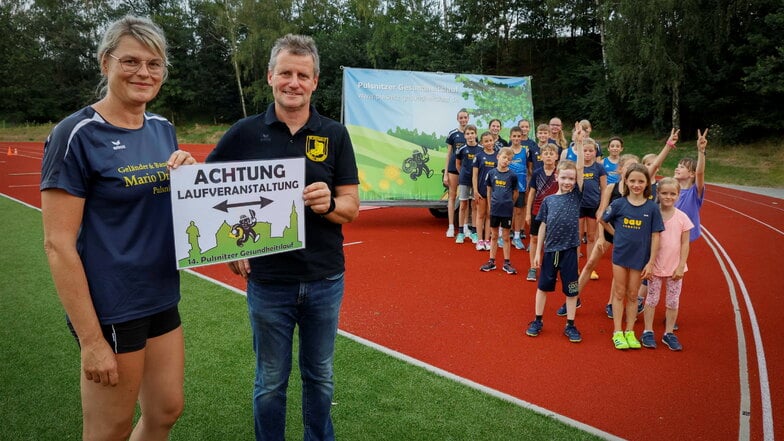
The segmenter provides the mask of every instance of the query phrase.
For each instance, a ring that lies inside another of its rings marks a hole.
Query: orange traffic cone
[[[14,155],[18,155],[18,149],[16,148],[14,148]]]
[[[10,156],[14,155],[13,154],[12,149],[9,145],[7,152],[7,155]]]

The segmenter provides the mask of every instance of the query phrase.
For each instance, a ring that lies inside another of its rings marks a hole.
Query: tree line
[[[712,127],[711,133],[728,143],[781,134],[780,121],[784,119],[784,39],[784,2],[777,0],[263,0],[4,0],[0,6],[0,25],[5,35],[0,42],[0,120],[13,123],[57,121],[94,100],[100,72],[94,53],[105,25],[127,13],[149,16],[164,29],[170,44],[170,76],[150,109],[175,122],[230,123],[246,114],[261,112],[272,99],[266,83],[266,66],[273,41],[288,32],[313,35],[321,54],[321,74],[314,102],[320,113],[340,119],[342,66],[386,69],[532,77],[533,99],[537,123],[557,115],[566,121],[587,118],[604,132],[620,133],[643,128],[665,133],[674,125],[691,134],[696,127]]]

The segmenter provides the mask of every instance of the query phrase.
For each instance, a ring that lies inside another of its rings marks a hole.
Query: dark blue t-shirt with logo
[[[664,225],[660,210],[657,204],[647,198],[642,206],[636,206],[630,203],[626,197],[621,197],[613,201],[604,212],[602,219],[613,226],[615,230],[613,244],[612,262],[616,265],[637,270],[642,270],[650,259],[652,233],[664,231]]]
[[[77,249],[83,264],[96,313],[102,324],[119,323],[151,315],[175,306],[180,298],[179,283],[174,244],[169,177],[166,162],[178,146],[173,126],[165,118],[146,112],[142,128],[126,129],[110,125],[91,107],[85,107],[62,121],[55,127],[45,143],[40,190],[61,189],[74,196],[85,199],[82,222],[77,241]]]
[[[518,176],[510,169],[502,172],[496,168],[489,172],[486,179],[486,187],[492,189],[490,203],[490,212],[491,216],[512,218],[514,203],[513,196],[518,187]]]

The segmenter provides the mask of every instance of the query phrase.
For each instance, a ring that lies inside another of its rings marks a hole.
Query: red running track
[[[780,318],[783,307],[781,278],[773,276],[784,264],[784,200],[709,185],[702,214],[704,237],[693,244],[682,296],[678,334],[685,351],[672,353],[662,343],[657,350],[616,351],[610,342],[612,324],[602,311],[608,297],[611,266],[607,255],[598,268],[601,279],[588,284],[576,320],[585,341],[572,345],[561,333],[565,320],[554,315],[564,298],[556,291],[547,302],[544,332],[537,338],[526,337],[523,329],[533,317],[535,283],[524,281],[528,254],[513,249],[512,262],[522,274],[510,276],[503,272],[481,273],[478,269],[489,253],[475,251],[470,244],[458,245],[444,237],[445,223],[423,209],[391,208],[363,211],[356,222],[346,226],[347,287],[340,329],[454,375],[585,424],[611,435],[634,440],[684,439],[735,439],[774,440],[776,424],[784,420],[784,352],[778,349],[784,342]],[[41,154],[41,143],[17,144],[0,143],[0,192],[34,206],[41,206],[38,188]],[[222,266],[200,267],[199,272],[242,289],[242,283]],[[202,161],[211,146],[186,146]],[[664,326],[658,318],[654,328],[659,339]],[[9,144],[19,153],[6,156]],[[641,317],[636,329],[642,330]]]

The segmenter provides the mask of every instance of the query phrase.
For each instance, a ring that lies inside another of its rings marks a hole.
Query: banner
[[[456,117],[459,110],[465,108],[471,117],[469,123],[477,126],[479,135],[487,130],[491,119],[502,120],[502,137],[508,140],[508,129],[522,119],[533,121],[530,77],[499,77],[479,75],[343,68],[343,121],[349,131],[356,153],[360,182],[360,198],[363,204],[397,202],[402,204],[414,201],[438,201],[445,197],[443,178],[446,156],[446,139],[450,131],[458,126]]]
[[[304,207],[303,194],[305,165],[304,158],[214,163],[183,166],[171,171],[171,192],[177,269],[220,263],[305,248]]]

